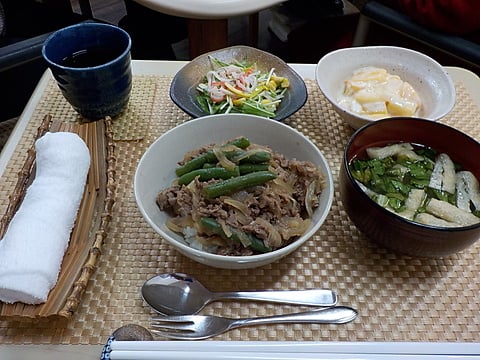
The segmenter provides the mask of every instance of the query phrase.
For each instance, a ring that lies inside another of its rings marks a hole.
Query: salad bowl
[[[306,86],[303,80],[289,65],[279,58],[269,53],[252,47],[244,46],[233,46],[208,53],[199,56],[188,63],[176,74],[172,81],[170,88],[170,97],[175,104],[189,115],[195,118],[211,114],[199,104],[198,98],[201,93],[197,88],[204,80],[208,72],[214,69],[213,62],[218,61],[229,64],[236,62],[255,66],[263,74],[267,74],[273,69],[276,75],[288,79],[289,85],[284,94],[280,104],[276,110],[273,116],[265,116],[275,120],[282,121],[296,112],[304,105],[307,99],[307,91]],[[254,115],[264,116],[256,113]]]

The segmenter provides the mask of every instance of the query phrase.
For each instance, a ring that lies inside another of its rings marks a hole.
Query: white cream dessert
[[[343,91],[338,100],[340,106],[352,112],[375,119],[378,119],[395,116],[417,116],[421,107],[421,100],[417,92],[408,82],[404,81],[397,75],[390,74],[386,69],[375,67],[363,67],[354,71],[352,76],[345,81]]]

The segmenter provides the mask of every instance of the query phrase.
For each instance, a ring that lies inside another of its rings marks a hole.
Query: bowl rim
[[[202,258],[202,263],[236,263],[237,265],[253,263],[261,263],[272,258],[279,259],[295,250],[304,242],[310,239],[320,228],[329,214],[333,203],[334,191],[334,183],[332,171],[325,157],[318,147],[306,136],[296,129],[279,121],[254,115],[244,114],[215,114],[197,118],[187,121],[168,130],[152,142],[146,149],[137,165],[133,182],[134,194],[137,206],[143,217],[159,236],[174,247],[178,247],[178,251],[189,254],[197,259]],[[325,184],[328,191],[325,206],[325,210],[321,215],[317,222],[313,224],[301,237],[303,238],[299,244],[299,239],[283,247],[267,253],[243,256],[230,256],[220,255],[197,249],[173,239],[160,228],[150,217],[145,210],[144,206],[139,203],[140,191],[137,186],[140,174],[139,170],[144,161],[148,152],[157,143],[161,141],[163,137],[168,136],[186,126],[203,121],[207,118],[212,118],[218,121],[218,117],[248,117],[256,120],[270,122],[273,126],[283,127],[289,131],[295,133],[309,143],[318,157],[325,166],[326,171],[325,175]]]
[[[472,225],[451,227],[444,227],[419,223],[405,218],[384,208],[369,197],[361,188],[355,179],[354,179],[349,167],[351,160],[348,159],[348,151],[356,137],[370,127],[384,122],[395,121],[427,122],[434,125],[432,126],[439,126],[451,131],[455,132],[459,135],[464,137],[468,140],[476,143],[480,146],[479,142],[469,135],[449,125],[438,122],[433,122],[428,119],[413,117],[396,117],[394,118],[381,119],[363,126],[355,131],[350,138],[347,143],[342,157],[342,161],[348,180],[357,192],[362,194],[360,196],[370,203],[375,208],[386,214],[396,221],[422,229],[427,229],[432,231],[447,232],[462,232],[466,230],[473,229],[480,227],[480,222]]]
[[[411,49],[399,46],[381,45],[374,45],[372,46],[361,46],[337,49],[330,52],[321,57],[315,67],[315,79],[319,88],[322,93],[333,106],[353,117],[355,117],[365,122],[370,123],[385,119],[398,118],[404,118],[404,116],[392,116],[380,119],[373,119],[349,110],[339,105],[337,99],[327,91],[325,91],[325,85],[320,74],[324,63],[332,57],[343,55],[345,53],[350,53],[370,51],[385,50],[401,51],[417,57],[426,60],[439,69],[445,81],[448,85],[449,92],[451,92],[453,96],[450,97],[444,111],[434,118],[425,117],[425,119],[432,121],[437,121],[451,112],[455,105],[456,101],[456,90],[454,82],[446,69],[437,61],[431,57],[421,52]]]
[[[193,110],[189,107],[185,106],[178,98],[176,94],[177,87],[179,86],[179,80],[188,69],[195,66],[196,62],[201,59],[221,53],[231,51],[236,49],[254,52],[270,58],[285,67],[289,71],[289,75],[293,76],[289,80],[291,84],[296,83],[298,87],[299,93],[297,94],[296,105],[289,110],[270,118],[277,121],[283,121],[297,112],[304,106],[308,98],[308,91],[304,80],[289,64],[279,57],[271,53],[251,46],[243,45],[234,45],[215,50],[202,54],[187,62],[174,76],[170,84],[169,95],[172,101],[183,111],[192,117],[195,118],[214,115],[223,115],[221,114],[209,114],[205,113],[198,108],[198,111]]]

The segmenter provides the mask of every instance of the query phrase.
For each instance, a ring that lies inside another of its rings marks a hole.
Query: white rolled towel
[[[35,178],[27,190],[21,205],[12,219],[4,237],[0,242],[0,300],[6,303],[22,302],[28,304],[40,304],[46,301],[49,293],[56,283],[65,251],[66,251],[83,194],[90,164],[90,152],[84,141],[76,134],[68,132],[47,133],[36,141],[36,171]]]

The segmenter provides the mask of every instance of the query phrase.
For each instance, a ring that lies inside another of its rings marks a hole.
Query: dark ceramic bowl
[[[450,228],[423,225],[403,218],[385,209],[370,199],[355,181],[348,167],[349,163],[357,156],[364,156],[366,148],[374,146],[384,146],[390,143],[409,142],[420,145],[429,146],[441,152],[447,153],[453,161],[462,164],[465,169],[470,171],[480,180],[480,143],[458,130],[443,124],[424,119],[408,118],[393,118],[377,121],[365,126],[356,131],[347,144],[341,166],[340,175],[340,196],[347,214],[360,231],[373,241],[389,249],[412,256],[421,257],[439,257],[449,255],[460,251],[468,247],[478,240],[480,236],[480,224],[469,226]]]
[[[307,91],[306,86],[302,78],[287,64],[279,58],[267,52],[246,46],[234,46],[201,55],[188,63],[176,74],[172,81],[170,89],[170,96],[173,102],[181,109],[194,118],[203,116],[210,115],[202,110],[195,100],[198,95],[197,86],[212,68],[209,58],[211,56],[225,62],[231,62],[232,60],[254,62],[260,70],[267,72],[274,67],[276,75],[288,78],[290,85],[273,119],[281,121],[298,111],[305,103],[307,99]]]

